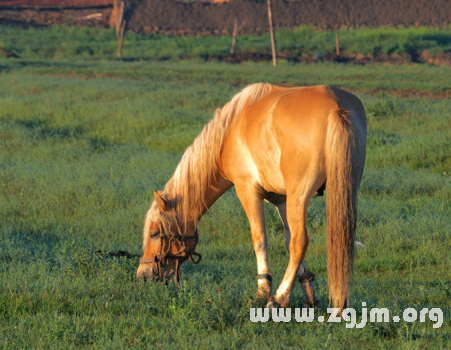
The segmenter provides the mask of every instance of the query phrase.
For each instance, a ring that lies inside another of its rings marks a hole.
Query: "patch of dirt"
[[[99,249],[99,250],[96,251],[96,254],[102,257],[107,257],[116,258],[114,257],[121,258],[125,258],[129,259],[133,258],[140,257],[139,255],[130,253],[125,251],[119,250],[115,252],[106,252]]]
[[[436,92],[417,89],[393,90],[382,89],[364,90],[351,89],[347,87],[342,87],[346,90],[353,93],[361,93],[373,96],[378,96],[380,93],[396,97],[399,97],[407,99],[417,99],[440,100],[446,100],[451,98],[451,89],[445,89],[442,91]]]
[[[437,65],[447,65],[451,64],[451,53],[437,53],[433,55],[426,51],[409,55],[388,54],[379,54],[375,56],[369,54],[365,55],[360,53],[347,54],[345,51],[340,55],[329,53],[319,56],[314,55],[310,56],[296,56],[290,51],[277,51],[277,58],[295,63],[304,62],[310,63],[319,62],[351,63],[359,65],[363,65],[371,63],[398,64],[406,64],[425,63]],[[272,56],[270,51],[261,50],[257,52],[251,51],[246,51],[233,54],[221,55],[214,55],[202,57],[207,61],[216,61],[232,63],[239,63],[247,61],[259,62],[272,60]],[[192,57],[183,57],[187,59]]]
[[[451,2],[444,0],[400,0],[396,1],[388,0],[342,0],[336,1],[314,0],[272,0],[273,19],[275,27],[293,27],[303,25],[311,25],[321,28],[335,28],[343,26],[364,26],[403,25],[407,26],[418,25],[443,25],[451,22]],[[235,18],[243,27],[241,33],[259,33],[267,31],[267,2],[251,0],[232,0],[228,3],[187,3],[171,0],[148,0],[146,1],[134,1],[129,4],[134,10],[130,13],[129,28],[134,31],[148,33],[158,33],[178,35],[197,34],[232,34]]]
[[[70,24],[82,26],[91,25],[106,27],[109,25],[109,19],[111,12],[111,8],[70,9],[54,9],[50,10],[33,8],[17,9],[13,9],[9,8],[3,9],[0,6],[0,25],[19,25],[26,28],[33,26],[34,27],[43,27],[55,24],[63,25],[64,24]]]
[[[335,28],[343,26],[369,26],[426,25],[439,26],[451,23],[451,1],[445,0],[340,0],[336,1],[316,0],[272,0],[272,7],[275,28],[310,25],[322,28]],[[267,31],[267,3],[262,0],[233,0],[221,3],[197,2],[185,2],[173,0],[126,0],[126,17],[128,24],[128,29],[136,32],[170,34],[175,35],[232,34],[235,18],[242,27],[241,33],[259,33]],[[0,3],[0,23],[15,23],[41,25],[48,25],[54,23],[65,23],[107,25],[112,8],[68,9],[59,8],[51,10],[41,8],[15,9],[4,7]]]

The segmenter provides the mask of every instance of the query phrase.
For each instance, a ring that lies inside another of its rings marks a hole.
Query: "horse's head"
[[[175,210],[171,209],[167,201],[160,193],[154,192],[154,201],[147,215],[144,228],[143,241],[143,247],[144,253],[137,272],[137,281],[144,277],[144,280],[153,279],[160,281],[166,280],[174,276],[176,283],[178,283],[179,269],[181,264],[188,259],[195,263],[199,262],[201,257],[195,250],[197,243],[197,233],[196,224],[180,224],[176,214]],[[193,256],[198,256],[198,261],[194,260]]]

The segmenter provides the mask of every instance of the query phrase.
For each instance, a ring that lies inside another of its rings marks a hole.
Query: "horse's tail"
[[[349,300],[349,282],[353,273],[354,248],[357,214],[357,192],[363,168],[361,153],[358,136],[352,122],[351,114],[341,108],[332,112],[329,116],[326,144],[326,172],[327,180],[326,184],[327,202],[328,242],[328,261],[327,265],[329,288],[329,299],[332,303],[333,307],[342,309]]]

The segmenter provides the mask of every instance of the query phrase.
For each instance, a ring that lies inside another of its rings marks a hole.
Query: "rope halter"
[[[160,238],[160,245],[159,252],[154,257],[150,258],[141,257],[140,264],[152,264],[152,268],[154,275],[159,275],[157,280],[161,281],[163,279],[161,266],[162,264],[167,265],[170,261],[175,261],[175,273],[174,280],[177,286],[179,282],[179,276],[180,260],[184,260],[188,259],[195,264],[197,264],[201,261],[202,257],[199,253],[195,252],[195,248],[190,248],[186,246],[185,242],[194,242],[194,247],[197,245],[198,239],[198,232],[196,228],[194,236],[186,236],[182,234],[179,225],[177,224],[178,233],[169,235],[162,231],[162,225],[160,225],[160,230],[149,234],[151,239]],[[180,248],[175,254],[171,252],[172,245],[179,242]],[[193,258],[197,256],[197,259]]]

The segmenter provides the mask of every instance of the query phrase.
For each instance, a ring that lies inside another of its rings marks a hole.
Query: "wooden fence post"
[[[339,56],[340,54],[339,40],[338,31],[335,31],[335,37],[336,51],[336,55]]]
[[[118,42],[118,57],[121,57],[122,55],[122,47],[123,39],[126,23],[126,21],[124,20],[121,25],[121,27],[119,31]]]
[[[240,31],[244,26],[246,22],[242,22],[240,26],[238,26],[238,21],[236,18],[234,22],[234,27],[232,35],[232,43],[230,53],[231,55],[234,54],[235,47],[236,43],[236,37]]]
[[[118,54],[117,52],[118,57],[122,57],[122,48],[123,38],[125,30],[126,22],[123,18],[124,12],[124,5],[125,7],[124,1],[115,0],[114,3],[114,8],[118,10],[116,11],[115,12],[117,17],[116,18],[116,26],[115,24],[118,43]]]
[[[270,30],[271,43],[272,47],[272,54],[273,66],[276,66],[277,64],[276,51],[276,47],[274,34],[272,17],[271,4],[270,0],[267,0],[268,8],[268,18]]]
[[[232,43],[230,53],[231,55],[235,53],[234,52],[236,41],[236,37],[238,30],[238,22],[236,18],[234,22],[234,27],[232,35]]]

